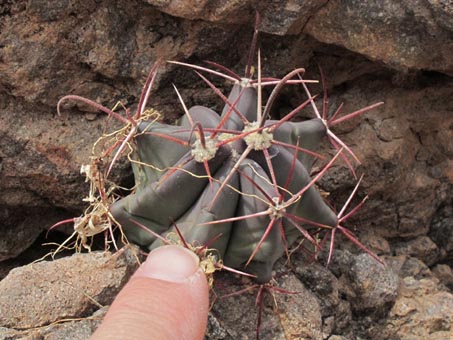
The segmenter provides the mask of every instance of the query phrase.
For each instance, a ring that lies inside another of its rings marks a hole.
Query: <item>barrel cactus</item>
[[[255,275],[259,283],[271,280],[273,265],[301,235],[309,241],[319,250],[329,234],[331,238],[330,245],[332,251],[335,232],[339,231],[367,251],[341,223],[350,215],[343,215],[348,202],[338,215],[331,209],[314,184],[339,156],[347,159],[343,152],[355,155],[330,131],[330,126],[366,111],[374,105],[341,118],[320,116],[302,76],[304,69],[296,69],[280,80],[264,78],[251,79],[251,71],[243,78],[229,72],[223,76],[235,82],[227,99],[210,81],[196,71],[224,100],[225,105],[220,115],[207,107],[197,106],[187,109],[178,93],[185,112],[177,126],[156,122],[142,121],[137,125],[134,137],[135,147],[131,161],[136,184],[135,191],[111,205],[110,211],[115,221],[120,224],[129,241],[150,249],[160,246],[163,242],[156,235],[165,235],[179,231],[186,243],[203,245],[208,242],[225,265]],[[268,119],[274,102],[282,87],[292,82],[301,84],[308,93],[308,99],[281,120]],[[315,160],[325,158],[316,152],[324,139],[330,139],[337,150],[335,155],[315,177],[309,176]],[[307,105],[313,105],[317,118],[300,122],[291,122],[291,118]],[[262,110],[261,88],[270,84],[277,84]],[[184,64],[200,70],[211,71],[202,67]]]
[[[338,214],[333,211],[315,184],[337,159],[343,159],[356,176],[352,162],[359,161],[352,151],[330,130],[332,126],[359,115],[381,104],[377,103],[339,118],[341,107],[328,118],[325,88],[322,114],[318,109],[303,77],[304,69],[296,69],[281,79],[261,77],[260,57],[258,52],[257,77],[253,75],[251,51],[244,78],[220,65],[208,62],[214,69],[177,62],[172,63],[190,67],[203,79],[224,102],[224,108],[220,114],[205,106],[197,106],[187,109],[180,94],[175,90],[185,112],[176,126],[157,121],[154,111],[146,108],[157,69],[157,64],[151,71],[142,93],[135,116],[127,110],[124,116],[84,98],[72,95],[61,98],[59,106],[63,100],[81,100],[127,124],[115,134],[114,143],[100,156],[93,157],[93,165],[83,168],[92,185],[88,200],[91,205],[85,216],[61,222],[73,221],[79,242],[87,248],[87,237],[109,229],[114,243],[112,225],[118,225],[129,241],[151,250],[161,245],[168,236],[177,232],[185,244],[200,246],[209,244],[210,254],[225,266],[252,274],[260,284],[271,280],[274,264],[300,236],[309,241],[316,253],[328,244],[330,262],[336,233],[340,232],[362,249],[374,256],[341,224],[359,208],[346,211],[361,179]],[[132,193],[118,200],[111,189],[106,190],[107,177],[115,160],[126,151],[131,162],[136,184]],[[275,100],[283,88],[291,84],[302,87],[308,99],[280,120],[270,119]],[[234,83],[228,98],[204,76],[203,71],[221,76]],[[320,145],[326,139],[334,146],[335,155],[329,160],[317,153]],[[312,107],[315,118],[295,123],[291,119],[306,106]],[[117,149],[107,171],[98,168],[99,160]],[[313,163],[320,160],[327,163],[315,176],[311,176]],[[263,86],[275,86],[264,106],[262,91]]]

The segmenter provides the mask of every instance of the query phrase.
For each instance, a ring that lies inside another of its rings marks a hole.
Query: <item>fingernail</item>
[[[167,246],[162,246],[152,251],[136,273],[135,276],[145,277],[167,281],[179,283],[189,278],[196,273],[199,267],[199,258],[194,253],[187,249],[177,245],[165,245]]]

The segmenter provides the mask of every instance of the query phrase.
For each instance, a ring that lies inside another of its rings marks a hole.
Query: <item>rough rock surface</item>
[[[394,248],[395,248],[395,255],[407,255],[415,257],[422,261],[429,266],[437,262],[439,255],[439,250],[437,246],[429,237],[425,236],[421,236],[412,240],[404,242],[397,243]]]
[[[440,249],[441,256],[446,258],[445,259],[451,262],[453,258],[453,193],[451,189],[450,192],[449,198],[440,205],[435,214],[431,222],[429,234],[433,241],[437,244]]]
[[[386,103],[380,108],[371,112],[362,120],[354,122],[339,134],[346,133],[344,140],[352,144],[363,165],[362,169],[365,174],[362,196],[368,194],[370,199],[361,211],[356,223],[371,226],[368,230],[372,230],[379,235],[388,238],[403,237],[407,238],[425,235],[429,232],[431,220],[450,199],[452,192],[452,150],[453,128],[452,103],[447,99],[453,91],[453,82],[440,83],[433,86],[420,88],[395,88],[381,76],[381,79],[363,78],[355,81],[348,90],[337,98],[334,94],[332,100],[345,101],[345,113],[354,110],[348,106],[353,103],[354,107],[364,106],[366,102],[376,102],[379,98]],[[333,192],[345,191],[354,184],[348,182],[349,174],[345,168],[338,168],[338,171],[329,172],[322,183],[328,191]],[[447,228],[449,220],[440,223],[438,228]],[[333,198],[337,202],[341,202],[341,198]]]
[[[40,262],[17,268],[11,271],[7,277],[0,281],[0,326],[5,328],[22,329],[27,329],[45,326],[67,319],[83,318],[89,316],[101,306],[110,304],[115,296],[138,266],[138,259],[133,247],[126,247],[116,254],[106,253],[77,254],[57,260],[48,262]]]
[[[241,1],[113,0],[87,1],[7,0],[0,3],[0,222],[0,256],[2,275],[15,263],[23,264],[34,259],[22,254],[47,227],[60,220],[82,214],[88,187],[80,173],[80,166],[88,162],[92,145],[105,128],[107,119],[86,106],[69,102],[64,103],[61,118],[56,115],[56,102],[66,94],[79,94],[112,108],[119,100],[133,108],[150,67],[159,58],[201,63],[207,59],[222,63],[242,75],[252,33],[256,7],[261,13],[260,42],[263,60],[263,74],[280,77],[295,67],[307,67],[307,78],[319,79],[316,63],[321,65],[327,80],[330,113],[342,102],[346,113],[381,100],[386,104],[335,129],[363,161],[359,171],[366,174],[357,198],[370,197],[358,215],[349,221],[350,226],[370,249],[383,256],[402,282],[396,297],[393,278],[388,272],[388,306],[378,303],[380,294],[366,278],[382,274],[365,257],[361,258],[354,247],[342,242],[336,242],[341,251],[328,270],[316,266],[304,268],[308,263],[295,259],[294,272],[302,287],[290,273],[287,280],[304,292],[303,297],[313,302],[314,309],[306,312],[318,330],[306,328],[307,333],[331,339],[384,336],[404,339],[452,336],[453,331],[440,321],[451,306],[453,243],[453,103],[451,99],[453,92],[453,7],[449,1],[329,1],[321,0]],[[164,63],[158,78],[151,102],[170,122],[182,114],[171,85],[175,82],[188,106],[195,104],[215,107],[221,105],[214,94],[189,70]],[[254,295],[246,294],[219,301],[218,310],[233,305],[244,318],[244,323],[238,324],[238,315],[211,313],[212,338],[233,338],[243,330],[253,338],[255,329]],[[277,339],[303,321],[281,321],[292,315],[292,304],[284,302],[297,296],[281,296],[282,314],[275,315],[270,298],[266,300],[262,334]],[[339,164],[319,184],[338,205],[344,202],[355,183],[347,168]],[[305,100],[299,89],[291,89],[279,97],[275,116],[283,114]],[[119,182],[128,182],[127,164],[123,163],[112,178]],[[364,301],[370,301],[371,312],[357,312]],[[49,309],[58,311],[63,302],[49,300]],[[401,309],[404,303],[417,308],[405,314]],[[225,284],[231,290],[239,288],[225,276]],[[95,325],[88,321],[82,328],[88,333]],[[216,79],[216,84],[226,91],[230,86]],[[54,333],[49,330],[42,338],[51,339]],[[322,92],[322,87],[313,85],[313,93]],[[312,112],[302,112],[301,117],[312,117]],[[240,311],[246,304],[248,313]],[[119,289],[116,285],[109,297]]]
[[[407,277],[403,281],[399,298],[389,313],[386,329],[387,334],[398,337],[403,340],[416,339],[446,339],[451,338],[453,331],[453,317],[451,312],[453,307],[453,298],[452,294],[446,291],[442,291],[438,289],[438,281],[435,279],[430,279],[426,278],[417,280],[412,277]],[[382,339],[387,338],[383,335]]]
[[[353,258],[351,269],[345,273],[348,277],[349,281],[348,285],[352,290],[355,296],[352,303],[353,311],[358,313],[372,310],[374,313],[378,313],[381,309],[393,304],[397,297],[399,281],[397,274],[387,267],[379,263],[367,254],[361,254]]]
[[[64,321],[61,323],[50,324],[50,325],[27,330],[17,330],[0,327],[0,338],[12,340],[29,339],[63,340],[69,339],[74,340],[84,340],[88,339],[101,322],[108,308],[106,306],[93,314],[93,315],[71,321]]]
[[[445,264],[437,264],[432,270],[433,274],[447,287],[451,290],[453,289],[453,272],[450,266]]]
[[[260,31],[279,35],[299,33],[312,16],[316,14],[317,10],[327,3],[327,0],[315,0],[305,1],[297,0],[261,1],[257,2],[253,0],[239,1],[206,0],[200,1],[192,1],[170,0],[166,1],[156,0],[147,0],[147,2],[155,6],[160,10],[171,15],[192,20],[199,19],[215,22],[227,23],[231,25],[249,22],[253,20],[256,11],[260,12],[261,22],[259,27]]]
[[[323,339],[322,329],[323,329],[321,309],[319,301],[313,292],[306,288],[294,274],[289,272],[281,272],[279,278],[267,287],[263,294],[263,304],[261,325],[259,331],[262,339]],[[222,275],[216,288],[217,299],[211,312],[210,323],[210,328],[207,333],[207,340],[222,339],[255,338],[258,321],[258,307],[254,304],[260,287],[250,282],[246,282]],[[249,291],[230,297],[226,297],[247,288]],[[286,291],[288,293],[275,291],[272,287]],[[223,330],[223,337],[219,335],[219,328]]]
[[[450,56],[453,48],[453,5],[448,1],[420,1],[416,0],[392,1],[381,1],[377,0],[369,1],[348,0],[346,1],[329,1],[307,24],[306,31],[318,40],[326,43],[340,45],[350,50],[366,55],[372,59],[381,61],[393,67],[401,68],[437,71],[453,75],[453,61]]]

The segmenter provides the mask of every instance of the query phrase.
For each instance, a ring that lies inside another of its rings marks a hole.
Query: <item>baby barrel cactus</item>
[[[84,217],[61,222],[73,221],[79,242],[87,248],[86,237],[109,229],[115,243],[111,226],[117,224],[128,240],[150,250],[161,245],[169,235],[177,233],[184,243],[210,250],[209,258],[216,257],[217,263],[254,275],[260,284],[271,280],[274,263],[301,237],[309,241],[316,253],[329,244],[329,262],[331,257],[336,233],[340,232],[362,249],[377,258],[355,238],[353,234],[341,224],[365,202],[345,213],[362,178],[338,214],[327,203],[315,184],[339,157],[343,159],[356,177],[350,157],[359,162],[353,151],[330,130],[332,126],[359,115],[381,104],[377,103],[339,118],[342,106],[331,116],[327,115],[327,92],[325,88],[322,115],[318,110],[306,83],[312,82],[302,78],[305,69],[296,69],[281,79],[262,78],[259,53],[256,80],[253,76],[252,58],[256,37],[256,31],[245,74],[242,78],[223,66],[208,61],[216,70],[178,62],[172,63],[190,67],[202,78],[225,103],[221,114],[201,105],[187,109],[179,93],[174,87],[185,112],[176,126],[157,122],[153,110],[145,110],[157,69],[157,64],[152,69],[143,90],[136,114],[132,116],[129,111],[123,116],[87,99],[71,95],[59,100],[80,100],[101,110],[127,124],[114,136],[114,142],[101,156],[93,157],[92,166],[83,168],[92,185],[89,200],[91,206]],[[103,188],[113,164],[125,150],[129,150],[128,157],[131,162],[136,184],[132,193],[121,199],[113,198],[113,190]],[[309,98],[280,120],[269,119],[276,98],[284,86],[289,84],[302,87]],[[211,73],[225,78],[234,84],[228,98],[198,71]],[[331,141],[336,154],[329,160],[316,152],[324,140]],[[315,119],[298,122],[290,120],[306,106],[313,108]],[[117,150],[107,171],[98,168],[99,161],[115,149]],[[263,86],[275,86],[263,107],[262,90]],[[310,176],[315,161],[327,163],[314,177]]]
[[[291,118],[307,105],[315,105],[302,76],[303,69],[296,69],[280,80],[265,78],[252,79],[249,73],[244,79],[229,71],[226,78],[235,82],[227,99],[204,76],[197,72],[224,100],[225,105],[221,114],[202,106],[195,106],[187,110],[179,94],[185,113],[177,126],[144,121],[137,125],[135,137],[135,150],[132,165],[137,187],[132,194],[115,202],[111,207],[111,213],[130,241],[152,250],[163,243],[155,234],[166,235],[177,231],[188,244],[210,244],[225,265],[255,275],[258,282],[269,282],[274,264],[301,235],[310,241],[315,249],[319,250],[329,234],[332,252],[335,233],[338,230],[366,250],[341,223],[351,214],[343,215],[346,207],[337,215],[326,203],[314,184],[339,156],[348,159],[341,153],[346,149],[354,155],[328,128],[346,118],[327,118],[320,115],[313,119],[300,122],[290,122]],[[268,119],[276,97],[286,83],[299,83],[306,89],[309,99],[279,121]],[[313,179],[310,174],[314,160],[325,158],[317,153],[321,141],[330,138],[337,151],[335,155]],[[261,111],[261,88],[270,84],[277,84]],[[366,111],[369,107],[346,116],[350,118]],[[184,64],[201,70],[210,71],[201,67]]]

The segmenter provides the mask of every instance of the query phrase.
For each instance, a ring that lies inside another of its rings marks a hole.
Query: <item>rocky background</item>
[[[294,253],[290,270],[282,261],[275,274],[279,285],[300,295],[275,294],[276,308],[270,295],[266,301],[261,331],[263,339],[453,339],[453,135],[453,4],[446,0],[357,1],[353,0],[266,0],[262,1],[94,0],[0,0],[0,280],[0,338],[87,339],[110,303],[137,265],[132,247],[112,255],[105,253],[80,254],[54,261],[26,265],[48,252],[42,232],[55,222],[82,214],[88,187],[78,169],[89,160],[91,146],[103,131],[107,118],[82,106],[66,105],[61,116],[56,115],[56,102],[67,93],[85,96],[111,108],[118,100],[133,108],[151,65],[159,58],[197,63],[210,59],[243,73],[252,34],[255,10],[261,12],[260,43],[263,60],[263,75],[280,77],[297,66],[307,68],[307,78],[319,79],[317,64],[321,65],[326,76],[331,110],[343,102],[346,113],[382,100],[386,104],[336,130],[364,162],[359,170],[367,175],[358,196],[370,195],[370,200],[349,224],[364,243],[388,262],[386,269],[347,243],[340,243],[330,267],[306,262],[302,253]],[[177,85],[188,105],[200,104],[214,107],[222,104],[190,70],[175,65],[163,64],[151,102],[170,122],[182,114],[171,84]],[[211,313],[207,339],[254,339],[257,316],[253,292],[217,301]],[[347,168],[338,164],[319,184],[340,207],[355,183]],[[219,275],[217,295],[223,295],[251,284],[230,275]],[[285,92],[274,115],[282,115],[303,100],[300,89]],[[119,181],[131,181],[126,164],[116,174]],[[313,86],[313,93],[321,92],[320,86]],[[227,91],[229,84],[216,82]]]

